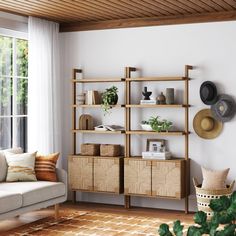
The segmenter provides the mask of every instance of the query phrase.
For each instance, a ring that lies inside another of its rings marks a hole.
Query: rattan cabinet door
[[[89,157],[82,157],[70,156],[69,159],[68,167],[69,177],[69,186],[71,190],[87,190],[92,191],[93,189],[93,158]]]
[[[101,192],[120,193],[120,183],[121,177],[120,175],[121,171],[120,167],[121,169],[120,163],[121,165],[121,159],[117,157],[114,158],[110,157],[105,158],[99,157],[95,158],[94,159],[94,191]]]
[[[183,177],[183,163],[180,161],[152,161],[152,195],[155,196],[174,198],[180,199],[183,195],[181,187],[183,185],[182,181],[183,181],[182,175]]]
[[[125,159],[124,170],[124,180],[125,180],[124,184],[124,188],[125,194],[130,195],[128,194],[141,195],[151,195],[151,161],[146,160],[129,158]]]

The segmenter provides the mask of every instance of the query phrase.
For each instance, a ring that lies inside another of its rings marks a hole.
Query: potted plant
[[[106,89],[104,93],[102,93],[102,108],[105,113],[105,114],[109,113],[109,111],[112,107],[110,106],[115,105],[116,105],[118,101],[118,88],[116,86],[112,86],[112,87]]]
[[[168,132],[172,126],[173,123],[171,121],[163,120],[159,120],[159,116],[155,116],[157,117],[152,117],[149,119],[149,123],[152,129],[153,130],[159,132]]]
[[[222,196],[218,199],[212,199],[210,203],[210,207],[213,211],[213,216],[209,219],[207,219],[207,215],[204,211],[199,211],[194,215],[194,219],[195,225],[190,226],[187,231],[187,236],[199,236],[203,235],[218,236],[236,236],[236,226],[235,222],[236,218],[236,190],[230,198],[226,196]],[[158,230],[159,236],[182,236],[184,227],[179,220],[174,222],[173,230],[173,234],[170,230],[169,226],[166,224],[161,224]]]
[[[149,123],[152,129],[153,130],[159,132],[161,131],[161,124],[159,118],[159,116],[153,117],[153,116],[149,119]]]

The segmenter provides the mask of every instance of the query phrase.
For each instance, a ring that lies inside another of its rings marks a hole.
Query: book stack
[[[94,90],[88,90],[86,94],[86,104],[89,105],[93,105],[100,104],[100,97],[98,91]]]
[[[167,151],[165,152],[142,152],[142,158],[145,159],[161,160],[166,160],[171,159],[171,153]]]
[[[157,101],[153,99],[149,100],[140,100],[140,104],[143,105],[145,104],[150,105],[156,105],[157,103]]]
[[[124,130],[124,127],[117,125],[98,125],[100,126],[96,126],[95,129],[95,130],[100,131],[120,131]]]

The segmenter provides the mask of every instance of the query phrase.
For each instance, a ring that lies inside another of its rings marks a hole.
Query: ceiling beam
[[[236,20],[236,11],[229,11],[227,12],[200,13],[185,15],[169,16],[155,17],[135,18],[127,19],[111,20],[94,22],[86,22],[82,23],[78,22],[66,23],[60,23],[60,32],[84,31],[91,30],[111,29],[120,28],[142,27],[149,26],[171,25],[178,24],[202,23],[209,22],[231,21]]]

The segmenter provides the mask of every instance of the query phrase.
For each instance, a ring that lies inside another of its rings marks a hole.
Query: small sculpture
[[[158,105],[159,104],[166,104],[166,98],[163,93],[162,91],[161,93],[157,98]]]
[[[152,93],[151,91],[147,91],[147,87],[144,87],[144,91],[142,93],[144,97],[144,100],[150,100],[150,97]]]

